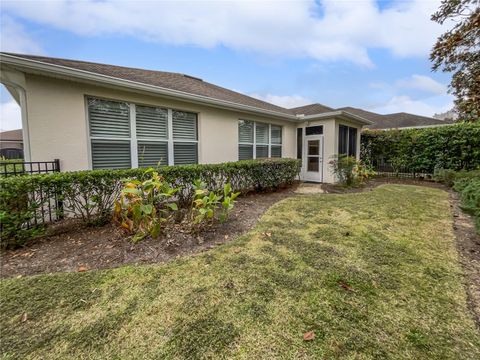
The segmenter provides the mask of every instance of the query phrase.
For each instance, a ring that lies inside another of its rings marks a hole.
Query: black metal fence
[[[40,187],[38,191],[20,195],[16,200],[14,204],[9,204],[10,209],[19,209],[26,207],[34,209],[34,213],[23,225],[26,229],[34,227],[45,225],[64,218],[64,213],[62,197],[60,190],[55,189],[45,189]],[[51,161],[36,161],[30,162],[20,161],[0,161],[0,177],[24,176],[28,176],[36,174],[44,174],[60,172],[60,162],[58,158]]]
[[[426,172],[421,172],[411,169],[407,167],[399,166],[394,166],[390,164],[386,163],[384,164],[380,164],[374,165],[374,169],[377,174],[377,176],[381,177],[396,178],[401,178],[414,179],[425,180],[432,179],[433,174]]]
[[[60,163],[59,159],[55,159],[52,161],[41,161],[27,162],[19,160],[0,161],[0,176],[6,177],[11,176],[39,174],[58,172],[60,171]]]

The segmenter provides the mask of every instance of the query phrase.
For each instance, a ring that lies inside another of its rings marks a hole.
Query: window
[[[243,160],[259,158],[282,157],[282,127],[275,125],[245,120],[239,120],[238,126],[239,132],[239,160]]]
[[[302,159],[303,151],[303,128],[297,128],[297,159]]]
[[[310,126],[305,128],[305,133],[307,136],[310,135],[322,135],[323,133],[323,126],[321,125],[317,126]]]
[[[88,99],[88,106],[89,126],[91,143],[92,161],[93,169],[103,168],[107,169],[120,168],[129,168],[132,166],[131,159],[131,140],[130,123],[131,123],[129,106],[127,103],[94,99]]]
[[[355,128],[342,125],[339,125],[338,153],[343,154],[354,157],[356,156],[357,140],[357,129]]]
[[[93,169],[103,168],[112,169],[116,168],[151,167],[163,165],[189,164],[198,162],[197,114],[158,107],[138,105],[124,102],[87,98],[91,146],[92,164]]]

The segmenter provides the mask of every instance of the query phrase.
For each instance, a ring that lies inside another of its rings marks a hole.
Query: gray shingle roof
[[[333,111],[336,110],[332,108],[318,103],[313,103],[315,104],[311,104],[303,106],[293,108],[289,109],[296,115],[312,115],[324,113]]]
[[[212,84],[195,77],[178,73],[149,70],[112,65],[83,61],[40,56],[9,53],[3,53],[11,56],[69,68],[112,77],[158,87],[206,97],[216,100],[226,101],[240,105],[248,106],[263,110],[273,111],[287,115],[312,115],[325,113],[338,110],[342,110],[374,122],[374,124],[366,127],[374,129],[382,129],[419,126],[440,125],[448,122],[427,117],[404,113],[399,113],[383,115],[352,107],[346,107],[335,109],[318,103],[287,109],[249,96]]]
[[[350,107],[343,107],[336,110],[343,110],[362,117],[366,119],[371,120],[374,124],[366,126],[366,128],[375,129],[386,129],[410,127],[415,127],[430,126],[450,124],[453,121],[446,121],[423,116],[421,116],[403,112],[383,115],[361,109]]]
[[[179,73],[168,72],[149,70],[90,62],[57,58],[9,53],[4,53],[16,57],[62,66],[117,78],[160,87],[173,90],[180,91],[191,94],[205,96],[214,99],[227,101],[242,105],[250,106],[265,110],[275,111],[289,115],[294,115],[290,110],[219,86],[207,82],[195,77]]]

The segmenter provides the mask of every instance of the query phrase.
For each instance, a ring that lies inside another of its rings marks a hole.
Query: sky
[[[449,110],[453,105],[453,97],[446,92],[451,78],[449,73],[432,72],[429,53],[437,37],[448,29],[449,23],[442,26],[430,20],[430,16],[439,8],[440,0],[376,1],[372,0],[300,1],[169,1],[59,0],[51,1],[1,0],[0,5],[0,51],[49,56],[189,74],[218,85],[288,108],[317,102],[332,107],[352,106],[381,113],[407,112],[428,116]],[[3,86],[0,92],[1,130],[21,128],[20,109]]]

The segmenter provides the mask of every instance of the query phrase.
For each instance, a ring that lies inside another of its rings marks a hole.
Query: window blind
[[[267,124],[260,123],[256,123],[256,143],[259,144],[268,144],[269,142],[269,125]]]
[[[178,142],[174,144],[174,165],[193,164],[198,163],[197,145],[196,143]]]
[[[282,127],[279,126],[271,125],[271,143],[274,144],[281,144],[282,142]]]
[[[156,167],[160,165],[168,165],[168,146],[167,142],[158,142],[138,141],[138,167]]]
[[[178,111],[174,110],[172,116],[173,134],[173,138],[176,139],[192,140],[197,141],[197,114],[193,113]]]
[[[136,105],[136,132],[137,138],[149,138],[168,139],[168,110],[163,108],[142,106]]]
[[[251,121],[240,120],[239,123],[239,143],[253,143],[254,138],[253,135],[253,122]]]
[[[93,137],[130,137],[130,113],[129,106],[127,103],[89,98],[88,103],[89,122],[90,134]]]
[[[130,141],[114,140],[99,140],[93,139],[91,143],[92,161],[92,165],[93,169],[120,169],[131,168]]]

